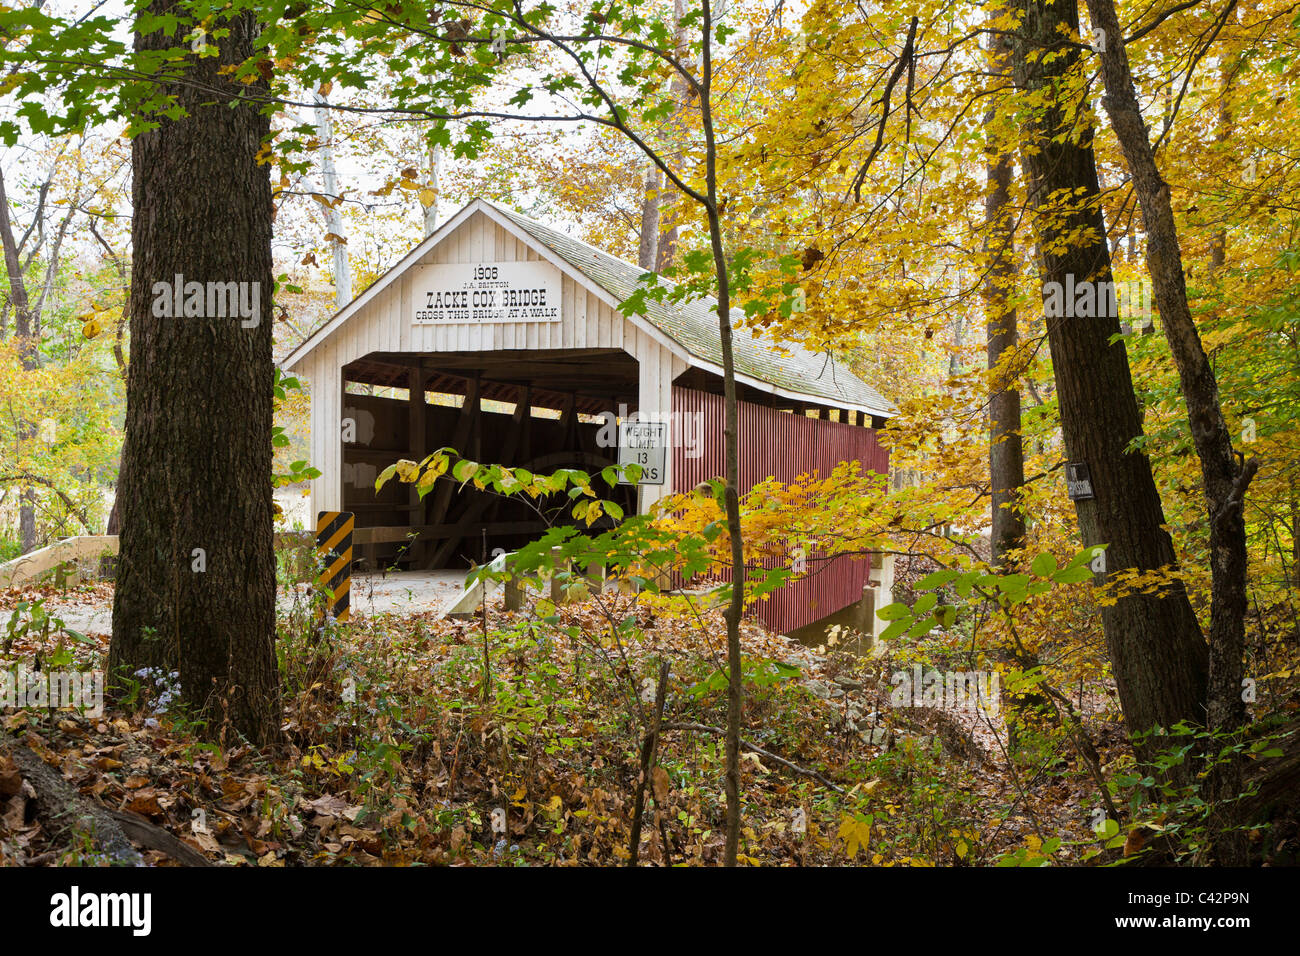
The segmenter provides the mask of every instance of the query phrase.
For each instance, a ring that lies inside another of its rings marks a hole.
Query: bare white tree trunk
[[[32,334],[39,325],[39,319],[29,303],[18,248],[9,212],[9,203],[1,170],[0,172],[0,238],[3,242],[4,260],[10,288],[10,299],[15,311],[14,333],[22,366],[25,371],[33,370],[39,365],[37,348],[38,336]],[[34,549],[36,540],[35,493],[31,485],[24,485],[20,497],[20,514],[19,531],[22,553],[27,553]],[[35,427],[31,421],[23,419],[16,422],[19,447],[32,440],[35,434]]]
[[[424,237],[428,237],[436,230],[438,223],[442,155],[440,146],[435,145],[430,148],[428,174],[425,188],[430,195],[430,201],[426,204],[422,201],[424,212]]]
[[[659,198],[662,185],[661,173],[651,164],[645,171],[639,237],[638,264],[644,271],[654,271],[656,265],[660,223],[660,203]]]
[[[320,147],[320,161],[325,194],[332,201],[326,208],[327,230],[333,236],[330,240],[333,256],[333,276],[336,293],[336,305],[341,308],[352,300],[352,283],[341,210],[336,203],[339,195],[332,146],[332,130],[327,97],[315,92],[315,119]]]

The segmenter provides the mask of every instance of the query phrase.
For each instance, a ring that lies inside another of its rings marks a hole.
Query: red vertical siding
[[[804,474],[828,475],[839,462],[857,460],[865,470],[888,473],[888,451],[879,446],[874,429],[804,417],[739,401],[740,494],[769,477],[787,483]],[[842,556],[826,562],[813,555],[808,558],[809,574],[772,593],[767,600],[757,603],[757,616],[767,627],[783,632],[796,629],[842,609],[859,600],[871,572],[868,561]],[[674,386],[673,410],[679,414],[702,414],[702,454],[689,459],[682,447],[673,447],[673,491],[687,491],[703,481],[723,475],[723,397]],[[769,569],[789,561],[787,556],[774,555],[755,563]]]

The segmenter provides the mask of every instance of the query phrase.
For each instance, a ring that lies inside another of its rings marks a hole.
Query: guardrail
[[[11,560],[0,565],[0,589],[22,585],[65,563],[109,554],[116,555],[119,551],[119,537],[115,535],[85,535],[66,538]],[[310,545],[312,537],[310,532],[276,532],[275,541],[277,547],[293,544]]]
[[[98,536],[78,536],[64,539],[19,557],[0,565],[0,588],[12,587],[26,582],[69,561],[99,556],[106,553],[117,554],[119,546],[118,535],[102,535]]]

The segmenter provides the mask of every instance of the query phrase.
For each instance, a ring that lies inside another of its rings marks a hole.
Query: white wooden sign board
[[[533,322],[557,322],[561,320],[561,275],[558,269],[549,263],[537,261],[508,261],[429,265],[421,267],[415,274],[413,288],[413,324],[428,325]]]
[[[619,423],[619,466],[635,464],[642,468],[640,485],[663,485],[665,481],[668,438],[668,422],[631,421]]]

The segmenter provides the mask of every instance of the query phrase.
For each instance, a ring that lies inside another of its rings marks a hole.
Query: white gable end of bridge
[[[664,413],[672,412],[672,382],[692,364],[683,348],[639,317],[628,318],[619,313],[611,295],[549,250],[541,247],[488,203],[470,203],[287,357],[285,368],[309,380],[311,400],[311,465],[322,472],[311,486],[312,512],[343,509],[342,421],[343,417],[343,367],[373,352],[420,353],[565,349],[622,349],[639,362],[639,407]],[[421,265],[486,263],[545,260],[561,272],[560,321],[414,324],[414,284]],[[672,457],[669,453],[664,485],[642,487],[642,509],[673,490]]]

